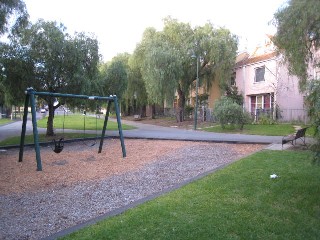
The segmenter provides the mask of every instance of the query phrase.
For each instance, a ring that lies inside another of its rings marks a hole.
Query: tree
[[[309,93],[306,99],[306,102],[308,107],[309,115],[313,121],[314,126],[315,133],[314,131],[314,136],[317,141],[311,147],[311,149],[314,153],[314,161],[320,163],[320,81],[319,79],[311,82],[308,86],[308,91]]]
[[[141,42],[136,49],[137,58],[141,63],[141,71],[148,95],[149,103],[161,103],[165,100],[169,102],[173,100],[175,91],[178,93],[178,121],[183,121],[183,111],[186,99],[189,93],[193,83],[196,78],[196,60],[191,56],[195,55],[201,60],[199,73],[201,79],[200,84],[209,88],[213,81],[219,81],[223,82],[230,78],[236,55],[237,45],[237,38],[224,28],[215,29],[211,23],[207,23],[202,27],[197,27],[193,29],[190,24],[182,23],[169,17],[164,20],[165,25],[163,31],[158,32],[152,28],[146,29]]]
[[[125,106],[127,111],[125,112],[130,116],[131,112],[132,109],[134,114],[138,114],[142,116],[146,116],[146,106],[148,102],[148,96],[146,90],[144,81],[142,80],[142,76],[138,62],[135,55],[134,54],[129,57],[128,62],[128,83],[126,91],[124,95]]]
[[[12,33],[16,32],[23,27],[28,23],[28,15],[25,4],[22,0],[0,0],[0,36],[6,33],[11,29]],[[13,23],[10,27],[10,22],[14,22]]]
[[[33,82],[27,81],[25,80],[27,79],[31,80],[34,79],[32,70],[33,66],[28,53],[27,49],[17,44],[14,43],[10,45],[4,44],[0,44],[0,60],[1,58],[0,67],[0,82],[2,86],[3,96],[3,103],[7,106],[15,105],[18,106],[23,104],[25,96],[24,92],[26,88],[33,85]]]
[[[277,32],[273,40],[279,50],[284,56],[289,65],[289,69],[290,73],[299,77],[300,81],[300,86],[302,90],[306,88],[306,84],[309,77],[308,68],[311,62],[312,67],[320,66],[320,58],[315,58],[316,51],[319,50],[320,44],[320,1],[316,0],[290,0],[285,7],[279,9],[275,14],[273,23],[277,28]]]
[[[119,54],[113,58],[111,62],[107,63],[101,65],[99,71],[99,80],[100,84],[99,84],[101,92],[101,95],[105,96],[106,95],[117,95],[119,99],[121,99],[127,87],[127,83],[128,62],[129,54]]]
[[[172,101],[174,96],[174,91],[176,87],[176,79],[172,79],[172,74],[166,68],[172,69],[173,66],[177,66],[174,70],[180,71],[179,65],[175,65],[175,63],[172,59],[179,61],[179,59],[174,58],[173,53],[172,55],[162,34],[158,32],[153,28],[147,28],[144,33],[142,41],[138,44],[130,61],[130,65],[134,71],[133,77],[137,77],[141,76],[143,83],[136,79],[132,79],[142,87],[142,91],[134,92],[135,96],[142,96],[147,95],[147,102],[153,106],[152,119],[154,116],[154,110],[155,104],[163,105],[165,100]],[[135,91],[137,88],[131,88],[131,91]],[[147,94],[143,92],[145,90]]]
[[[19,0],[0,0],[0,37],[4,38],[5,34],[9,35],[13,35],[18,34],[20,29],[24,28],[28,23],[28,14],[26,10],[26,7],[23,1]],[[10,106],[10,103],[18,102],[18,99],[14,98],[14,96],[9,94],[6,87],[4,83],[5,76],[3,74],[4,59],[3,58],[6,48],[4,43],[0,42],[0,108],[3,106]],[[17,66],[11,65],[17,70],[22,65],[16,62]]]
[[[73,38],[65,32],[66,28],[61,24],[59,25],[55,22],[47,22],[40,20],[35,24],[30,26],[20,33],[21,35],[12,37],[10,44],[6,46],[7,50],[4,54],[4,74],[4,85],[8,87],[8,91],[15,94],[15,96],[23,96],[25,89],[18,92],[16,86],[22,86],[20,87],[31,86],[37,91],[41,91],[80,94],[89,94],[92,89],[92,82],[97,76],[97,66],[99,61],[98,46],[97,40],[85,35],[84,33],[77,33]],[[47,135],[50,136],[54,135],[53,126],[54,110],[64,103],[61,99],[58,105],[54,105],[55,98],[47,97],[43,97],[48,105],[49,113],[47,125]],[[13,68],[17,62],[19,68]]]
[[[309,115],[312,120],[316,130],[315,135],[317,142],[312,148],[315,154],[315,160],[320,162],[320,137],[319,133],[320,123],[319,108],[320,104],[319,91],[319,79],[313,79],[317,77],[312,74],[309,74],[310,70],[320,67],[320,59],[319,55],[320,47],[320,1],[316,0],[289,0],[287,5],[277,11],[274,16],[274,24],[277,28],[277,33],[274,38],[274,42],[289,64],[289,69],[290,73],[298,76],[301,91],[307,90],[307,104],[309,107]]]

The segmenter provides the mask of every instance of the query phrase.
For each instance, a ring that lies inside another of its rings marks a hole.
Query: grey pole
[[[197,72],[196,87],[196,99],[195,108],[195,112],[194,117],[195,115],[194,122],[194,130],[198,129],[197,128],[197,120],[198,104],[198,93],[199,77],[199,72],[198,74],[199,66],[199,58],[197,55]]]

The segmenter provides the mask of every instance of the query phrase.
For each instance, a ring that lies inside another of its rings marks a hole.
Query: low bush
[[[215,119],[219,122],[222,128],[225,128],[227,124],[234,128],[237,127],[242,130],[244,125],[251,122],[251,117],[249,113],[243,110],[242,106],[238,104],[231,98],[223,96],[222,98],[215,103],[214,114]]]

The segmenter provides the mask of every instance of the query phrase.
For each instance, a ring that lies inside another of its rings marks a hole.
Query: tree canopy
[[[183,117],[182,113],[184,108],[185,102],[196,77],[196,61],[194,56],[201,61],[199,72],[202,85],[208,87],[215,81],[224,82],[230,79],[236,55],[237,45],[237,40],[236,36],[231,34],[229,30],[222,28],[216,28],[210,23],[205,24],[204,26],[192,28],[189,23],[183,23],[179,22],[175,19],[169,17],[164,20],[164,29],[161,31],[157,31],[153,28],[149,28],[145,30],[142,40],[137,47],[134,54],[136,61],[140,63],[140,67],[142,78],[145,83],[149,103],[157,103],[161,104],[165,100],[170,103],[174,98],[175,91],[177,91],[179,96],[178,103],[178,120],[182,121]]]
[[[276,12],[274,16],[274,24],[277,28],[277,32],[274,38],[274,42],[281,53],[283,53],[289,65],[289,72],[299,77],[301,87],[303,90],[309,77],[308,72],[308,68],[312,63],[313,67],[320,66],[320,58],[315,58],[315,54],[320,46],[320,1],[316,0],[289,0],[287,4]]]
[[[320,10],[320,1],[316,0],[289,0],[286,6],[278,10],[274,17],[274,23],[277,27],[277,33],[274,39],[274,42],[279,49],[279,51],[283,53],[289,65],[290,74],[291,73],[299,77],[301,90],[306,90],[307,95],[306,99],[306,103],[308,107],[309,115],[314,124],[316,142],[311,148],[314,152],[315,160],[320,163],[320,97],[319,99],[320,81],[319,76],[314,76],[314,70],[320,68]]]
[[[25,4],[22,0],[0,0],[0,36],[6,33],[11,29],[13,33],[14,32],[18,31],[21,27],[23,27],[27,24],[28,20],[28,15]],[[13,22],[12,26],[9,22]]]
[[[24,92],[27,87],[33,87],[37,91],[41,91],[80,94],[90,94],[91,90],[94,85],[93,83],[97,76],[99,59],[98,48],[98,43],[96,39],[83,33],[76,33],[73,37],[65,32],[66,28],[61,24],[39,20],[37,23],[33,24],[21,32],[20,36],[12,36],[10,44],[2,44],[1,58],[2,62],[1,82],[5,88],[7,99],[14,99],[23,102]],[[55,100],[49,97],[44,97],[49,109],[49,113],[47,135],[53,135],[53,127],[52,123],[54,115],[54,110],[62,104],[62,100],[57,106],[53,104]]]
[[[100,95],[117,95],[120,100],[126,90],[128,81],[128,64],[129,54],[125,53],[126,54],[119,54],[113,58],[110,62],[102,64],[99,70],[99,77]]]

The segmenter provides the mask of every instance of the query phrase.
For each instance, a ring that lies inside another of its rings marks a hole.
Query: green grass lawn
[[[71,234],[63,239],[179,239],[298,239],[319,239],[320,233],[320,166],[312,164],[310,158],[311,154],[307,151],[270,151],[264,150],[234,163],[227,167],[202,179],[129,210],[120,215],[110,218]],[[274,180],[270,178],[271,173],[280,176]]]
[[[66,133],[62,134],[58,133],[55,137],[46,137],[46,135],[44,134],[39,134],[39,141],[42,142],[52,142],[54,138],[55,139],[60,139],[58,138],[62,137],[66,140],[71,139],[76,139],[80,138],[81,139],[85,137],[86,138],[93,137],[97,137],[97,135],[96,134],[92,134],[74,133]],[[16,137],[11,137],[4,140],[0,142],[0,146],[6,146],[15,145],[19,145],[20,143],[20,136],[14,136]],[[32,144],[34,143],[34,139],[33,135],[26,135],[25,138],[25,144]]]
[[[64,121],[64,128],[67,129],[74,129],[83,130],[84,128],[84,122],[85,124],[85,129],[88,130],[96,130],[96,128],[101,131],[103,127],[104,121],[104,117],[98,118],[96,120],[96,117],[87,116],[86,115],[85,120],[83,115],[74,114],[70,114],[70,115],[64,117],[63,115],[56,115],[54,119],[54,128],[57,129],[62,129],[63,127],[63,119]],[[108,120],[107,130],[116,130],[118,129],[117,122],[115,122]],[[41,128],[46,128],[47,126],[47,117],[37,121],[37,126]],[[123,124],[122,123],[122,128],[123,130],[127,130],[134,129],[135,127]]]
[[[65,130],[70,129],[81,130],[81,133],[68,133],[63,131],[63,116],[56,115],[54,120],[54,124],[55,132],[57,136],[56,138],[63,136],[65,140],[70,139],[101,136],[103,126],[104,122],[104,118],[97,119],[94,117],[87,116],[85,120],[85,130],[96,130],[97,126],[97,134],[89,134],[87,131],[84,135],[84,117],[81,115],[70,115],[65,117],[64,126]],[[8,138],[0,142],[0,146],[16,145],[20,144],[20,136],[16,136],[14,137]],[[117,123],[109,120],[107,126],[107,130],[118,130],[118,126]],[[46,128],[47,118],[42,119],[37,121],[37,127],[42,128]],[[48,138],[43,134],[39,134],[39,142],[51,142],[53,138]],[[25,144],[34,143],[33,135],[27,135],[25,139]],[[128,130],[136,128],[129,125],[122,124],[122,130]]]
[[[0,125],[6,124],[11,122],[13,121],[7,118],[1,118],[0,121]]]
[[[201,129],[204,131],[222,133],[236,133],[254,135],[276,136],[285,136],[291,134],[295,132],[295,130],[292,124],[283,124],[263,125],[248,124],[244,126],[243,130],[236,129],[228,126],[224,129],[219,125],[212,126],[212,127],[205,128]],[[308,129],[307,131],[307,135],[311,135],[312,129]]]

